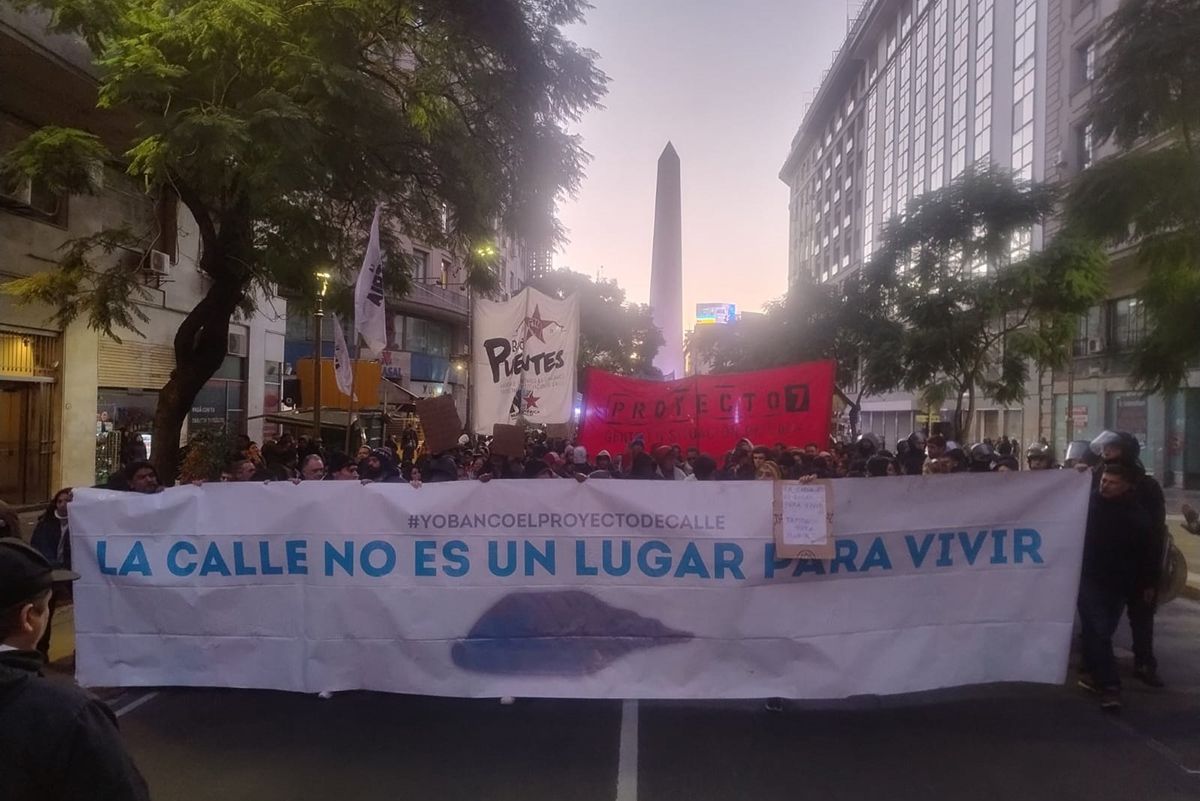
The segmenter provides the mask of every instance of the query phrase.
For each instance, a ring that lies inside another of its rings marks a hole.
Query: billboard
[[[729,324],[736,321],[736,308],[734,304],[702,303],[696,305],[696,325]]]

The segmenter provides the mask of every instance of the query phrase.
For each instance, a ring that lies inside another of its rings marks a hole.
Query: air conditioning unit
[[[1089,338],[1087,341],[1087,352],[1089,355],[1101,353],[1104,349],[1104,341],[1098,338]]]
[[[171,262],[170,255],[164,252],[156,250],[152,250],[148,252],[147,265],[147,270],[152,273],[158,275],[166,275],[170,272]]]
[[[26,207],[30,206],[32,201],[32,187],[31,182],[27,177],[19,181],[16,186],[11,189],[6,189],[0,190],[0,198],[15,204]]]
[[[230,331],[228,335],[228,342],[227,353],[243,357],[248,355],[248,338],[246,333]]]

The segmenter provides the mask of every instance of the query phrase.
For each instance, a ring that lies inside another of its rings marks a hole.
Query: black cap
[[[55,569],[43,555],[24,541],[16,538],[0,538],[0,609],[28,600],[50,587],[56,582],[74,581],[80,578],[79,574],[69,570]]]

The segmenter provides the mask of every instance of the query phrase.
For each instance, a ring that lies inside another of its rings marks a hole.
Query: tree
[[[888,225],[880,248],[865,269],[863,292],[877,319],[885,320],[863,360],[864,382],[876,388],[889,386],[920,392],[927,405],[938,406],[953,400],[955,432],[965,441],[980,392],[1005,405],[1024,399],[1029,361],[1045,366],[1058,365],[1068,354],[1079,316],[1103,295],[1107,261],[1100,247],[1088,242],[1062,239],[1036,255],[1011,260],[1013,237],[1024,236],[1052,211],[1055,191],[1047,187],[1017,183],[1007,173],[990,168],[968,171],[949,186],[911,201],[905,214]]]
[[[54,30],[80,33],[92,50],[99,74],[98,107],[123,110],[136,123],[123,141],[105,142],[83,130],[52,128],[36,132],[7,155],[2,166],[7,176],[37,176],[55,190],[93,192],[93,166],[114,151],[151,193],[176,196],[197,223],[202,244],[201,269],[212,279],[207,293],[183,321],[174,339],[175,369],[160,393],[154,428],[156,465],[162,475],[175,476],[181,427],[196,394],[225,358],[229,320],[280,285],[312,297],[314,269],[324,267],[348,280],[361,257],[367,224],[377,203],[383,202],[396,229],[467,256],[471,285],[492,286],[487,254],[497,221],[519,237],[542,238],[559,230],[551,215],[557,196],[576,189],[587,154],[563,126],[599,100],[606,82],[589,53],[563,37],[562,27],[581,18],[584,0],[345,0],[317,3],[287,0],[18,0],[17,6],[39,5],[52,11]],[[145,297],[139,265],[113,264],[105,256],[124,244],[148,250],[160,233],[115,230],[72,242],[57,269],[7,285],[19,297],[51,303],[63,325],[79,318],[113,337],[147,319],[137,303]],[[403,263],[392,247],[388,286],[402,288]]]
[[[862,399],[866,395],[892,388],[869,385],[859,379],[859,366],[865,352],[877,338],[878,330],[887,323],[869,304],[858,281],[852,277],[841,285],[806,281],[795,284],[784,297],[767,304],[763,315],[745,315],[734,324],[699,326],[689,335],[686,346],[692,358],[706,365],[715,373],[763,369],[816,360],[834,360],[837,366],[835,391],[849,407],[851,428],[856,431]]]
[[[653,366],[653,360],[664,341],[661,331],[654,325],[650,306],[627,303],[625,291],[612,279],[593,280],[584,274],[565,269],[550,271],[532,283],[533,287],[546,294],[562,298],[575,292],[580,295],[581,323],[579,358],[580,376],[589,365],[610,372],[637,377],[661,379],[661,372]]]
[[[1094,147],[1110,141],[1124,150],[1118,155],[1098,161],[1080,173],[1072,184],[1067,203],[1069,227],[1117,246],[1133,245],[1133,268],[1144,270],[1147,278],[1140,293],[1148,313],[1148,336],[1134,348],[1132,363],[1134,382],[1147,391],[1172,390],[1184,383],[1188,366],[1200,359],[1200,154],[1196,138],[1200,125],[1200,5],[1194,0],[1126,0],[1106,21],[1097,44],[1102,53],[1089,112]]]

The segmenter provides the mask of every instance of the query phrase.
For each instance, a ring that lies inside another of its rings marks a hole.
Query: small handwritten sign
[[[828,559],[834,555],[834,546],[832,538],[833,522],[833,504],[832,485],[827,480],[805,484],[794,482],[776,482],[774,504],[774,528],[776,552],[779,556],[787,558]]]

